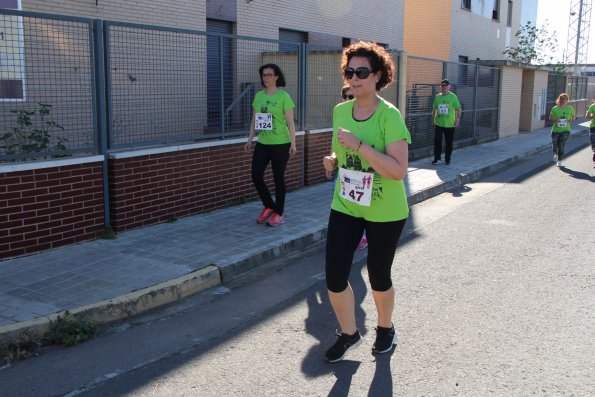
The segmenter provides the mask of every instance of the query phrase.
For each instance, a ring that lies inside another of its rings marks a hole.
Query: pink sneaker
[[[283,216],[276,213],[273,213],[267,223],[270,226],[274,227],[279,226],[282,222],[283,224]]]
[[[273,210],[268,208],[263,208],[260,215],[257,219],[256,222],[260,224],[264,223],[273,213]]]
[[[364,249],[368,246],[367,237],[365,236],[363,236],[360,242],[357,247],[357,250],[361,250]]]

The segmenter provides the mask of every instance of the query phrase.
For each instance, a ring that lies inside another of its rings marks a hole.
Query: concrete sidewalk
[[[0,344],[21,342],[39,337],[48,330],[49,322],[67,310],[97,324],[120,320],[147,310],[179,300],[187,296],[229,280],[279,256],[304,248],[325,238],[332,188],[332,183],[323,183],[288,193],[284,224],[276,228],[256,224],[255,219],[261,208],[261,203],[256,201],[120,234],[116,240],[96,240],[25,257],[0,261]],[[411,162],[407,179],[409,203],[413,205],[457,186],[483,178],[542,151],[549,150],[551,145],[549,127],[531,132],[525,132],[485,144],[468,147],[454,151],[451,165],[431,166],[431,157]],[[588,123],[583,121],[574,125],[570,139],[583,139],[587,142]]]

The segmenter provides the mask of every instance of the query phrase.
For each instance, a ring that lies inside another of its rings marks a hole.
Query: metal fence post
[[[300,129],[305,129],[307,116],[306,104],[307,90],[307,79],[308,73],[307,69],[308,59],[308,49],[306,43],[301,43],[299,48],[298,55],[298,71],[299,87],[298,91],[299,99],[299,113],[298,120]]]
[[[476,139],[476,134],[477,112],[477,97],[478,83],[479,65],[476,64],[475,67],[474,79],[473,100],[473,106],[472,127],[472,138]]]
[[[98,152],[104,156],[102,167],[103,178],[104,228],[111,228],[109,197],[108,149],[107,119],[106,104],[106,90],[105,71],[106,65],[105,61],[104,22],[98,18],[93,21],[93,39],[92,43],[93,47],[94,61],[93,69],[96,75],[95,82],[95,102],[96,126],[98,145]]]
[[[220,113],[221,135],[222,139],[226,138],[225,137],[225,98],[224,75],[224,62],[223,41],[223,37],[219,35],[218,39],[219,45],[219,65],[220,87]]]
[[[397,99],[397,106],[401,113],[404,120],[406,117],[407,110],[406,103],[407,75],[407,62],[408,60],[406,51],[398,51],[398,65],[397,63],[398,70]]]

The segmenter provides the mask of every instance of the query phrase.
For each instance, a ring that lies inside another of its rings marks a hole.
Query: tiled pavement
[[[325,237],[332,185],[328,182],[290,192],[287,197],[285,223],[276,228],[256,224],[254,220],[261,207],[259,202],[252,202],[120,234],[116,240],[98,240],[62,248],[30,256],[0,261],[0,343],[28,332],[41,332],[55,315],[66,310],[84,315],[87,307],[94,307],[94,321],[109,321],[138,313],[145,309],[174,301],[188,294],[232,278],[282,254],[302,248]],[[410,204],[415,204],[461,184],[477,180],[550,147],[549,128],[526,132],[484,144],[455,150],[451,165],[431,166],[429,157],[411,162],[406,182]],[[583,139],[587,142],[587,122],[575,123],[571,139]],[[126,306],[125,310],[114,314],[114,306]]]

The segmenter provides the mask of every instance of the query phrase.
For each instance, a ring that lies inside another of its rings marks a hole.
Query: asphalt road
[[[375,313],[361,254],[351,277],[356,293],[358,323],[365,339],[363,345],[340,364],[326,364],[321,357],[334,340],[336,322],[324,290],[322,247],[315,247],[302,255],[276,262],[233,284],[207,291],[180,304],[111,329],[101,337],[72,348],[44,351],[40,356],[0,370],[0,396],[82,395],[87,396],[354,396],[595,396],[594,280],[595,234],[595,171],[590,160],[590,148],[583,147],[568,157],[565,169],[556,169],[549,154],[542,154],[504,172],[416,205],[392,269],[397,298],[395,320],[399,335],[397,349],[378,358],[371,354]]]

